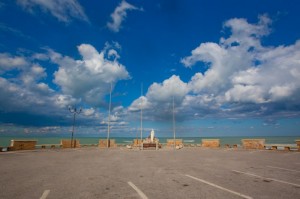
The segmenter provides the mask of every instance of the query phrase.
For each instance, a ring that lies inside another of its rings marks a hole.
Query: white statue
[[[150,135],[151,143],[155,142],[154,141],[154,137],[155,133],[153,129],[152,128]]]

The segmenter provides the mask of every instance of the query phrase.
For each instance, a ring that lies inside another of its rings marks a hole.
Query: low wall
[[[244,149],[264,149],[265,147],[265,139],[242,139],[242,144]]]
[[[71,146],[71,142],[72,140],[61,140],[61,147],[64,148],[80,148],[80,141],[78,140],[73,140],[73,143]]]
[[[100,139],[99,142],[99,146],[98,144],[99,148],[107,148],[107,139]],[[115,139],[111,139],[109,140],[108,141],[108,147],[117,147],[117,143],[116,145]]]
[[[200,146],[205,147],[216,148],[220,147],[220,140],[218,139],[202,139],[202,145]]]
[[[37,142],[36,140],[11,140],[11,144],[10,149],[13,150],[34,150]]]
[[[167,145],[165,146],[170,147],[174,146],[174,139],[167,139]],[[175,146],[183,145],[183,140],[181,139],[175,139]]]

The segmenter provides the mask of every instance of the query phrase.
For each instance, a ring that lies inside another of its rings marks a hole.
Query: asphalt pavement
[[[210,149],[198,147],[186,148],[179,150],[168,149],[154,150],[132,150],[124,148],[106,149],[95,148],[68,149],[51,149],[30,151],[4,152],[0,153],[0,199],[13,198],[47,199],[72,198],[107,198],[142,199],[207,198],[211,199],[218,198],[300,198],[300,152],[272,151],[262,150],[226,149]]]

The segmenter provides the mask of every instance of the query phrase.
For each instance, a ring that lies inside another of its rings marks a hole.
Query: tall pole
[[[71,143],[71,148],[73,148],[73,140],[74,130],[75,122],[75,118],[76,112],[74,112],[73,115],[73,126],[72,130]]]
[[[69,108],[69,110],[72,114],[73,112],[73,125],[72,129],[71,142],[71,148],[73,148],[73,141],[75,126],[75,120],[76,114],[80,114],[82,110],[81,107],[79,111],[78,112],[76,106],[73,110],[70,106]]]
[[[141,113],[140,111],[141,116],[140,119],[141,119],[140,123],[141,123],[140,133],[141,139],[141,149],[142,147],[143,133],[143,119],[142,121],[143,113],[143,84],[141,84]]]
[[[176,136],[175,121],[175,117],[174,102],[174,95],[173,97],[173,133],[174,145],[174,149],[176,149]]]
[[[107,148],[109,148],[109,144],[110,132],[110,122],[111,108],[111,102],[112,88],[112,84],[111,82],[110,89],[110,93],[109,106],[109,110],[108,121],[108,125],[107,140]]]

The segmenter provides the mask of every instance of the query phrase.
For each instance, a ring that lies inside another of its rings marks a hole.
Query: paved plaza
[[[114,198],[134,199],[197,198],[289,198],[300,198],[300,152],[292,152],[259,150],[225,149],[185,148],[178,150],[169,149],[153,150],[130,150],[125,148],[105,149],[94,148],[69,149],[53,149],[11,152],[0,153],[0,199],[13,198],[49,199],[70,198]]]

